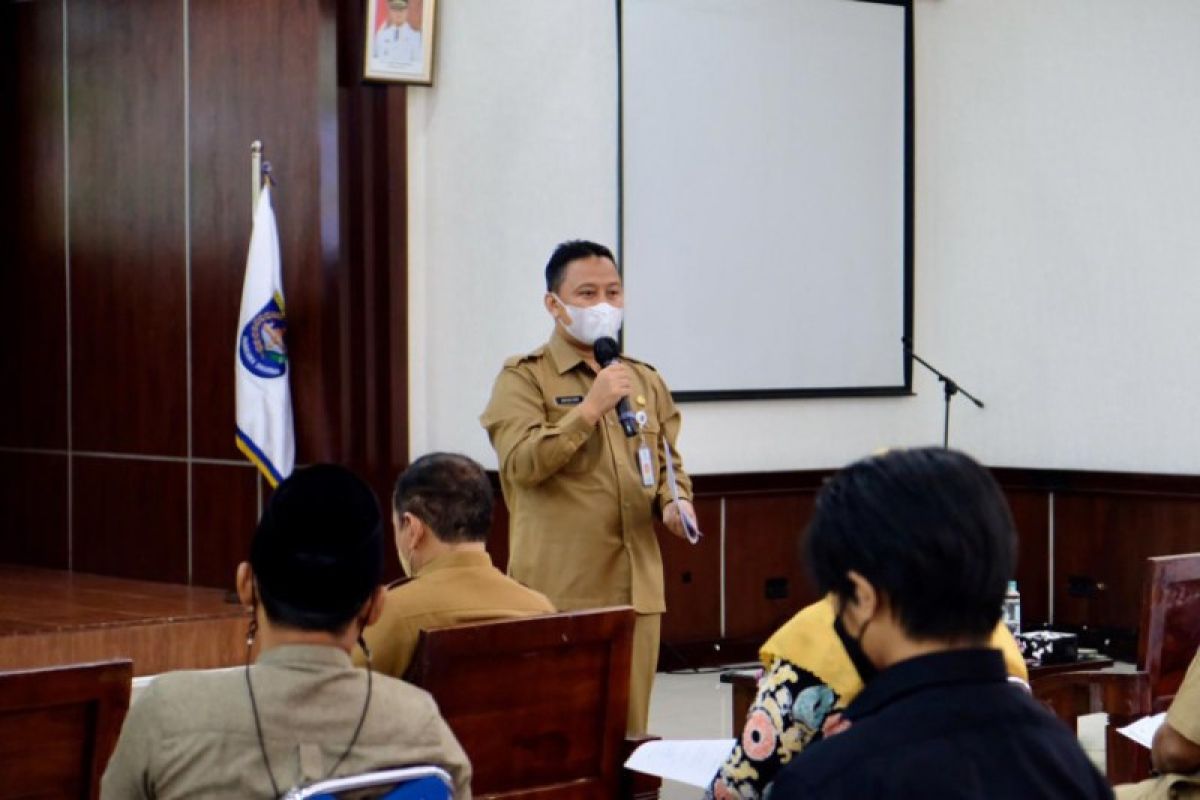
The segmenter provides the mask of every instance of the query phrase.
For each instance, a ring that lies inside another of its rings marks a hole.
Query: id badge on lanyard
[[[645,411],[638,411],[636,417],[641,432],[640,437],[640,443],[637,452],[642,485],[648,488],[656,485],[656,478],[651,450],[648,445],[644,433],[644,429],[648,418]]]

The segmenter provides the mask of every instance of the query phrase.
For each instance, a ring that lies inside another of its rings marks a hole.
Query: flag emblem
[[[287,325],[282,306],[282,298],[278,293],[243,327],[239,352],[242,364],[254,375],[264,378],[276,378],[285,375],[287,366],[287,355],[285,339]]]

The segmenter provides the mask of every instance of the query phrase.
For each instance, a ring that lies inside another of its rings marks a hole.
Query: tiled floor
[[[704,673],[659,674],[655,682],[650,711],[650,732],[666,739],[699,739],[730,738],[732,722],[730,686],[719,683],[718,672]],[[1097,714],[1080,718],[1079,738],[1085,750],[1103,772],[1104,740],[1103,734],[1105,715]],[[663,787],[662,800],[693,800],[703,795],[701,790],[682,784],[666,781]]]

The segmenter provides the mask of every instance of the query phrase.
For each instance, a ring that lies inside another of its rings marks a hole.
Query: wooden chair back
[[[1177,692],[1185,674],[1200,645],[1200,553],[1184,554],[1149,558],[1146,567],[1143,590],[1142,621],[1139,633],[1139,669],[1147,673],[1149,683],[1151,711],[1155,713],[1166,709]]]
[[[114,661],[0,673],[0,777],[0,798],[98,798],[100,780],[117,741],[129,703],[133,668],[130,660]]]
[[[1107,777],[1113,784],[1135,782],[1146,777],[1150,770],[1149,752],[1116,732],[1118,728],[1146,715],[1166,710],[1173,699],[1200,644],[1200,552],[1149,558],[1145,567],[1138,650],[1138,670],[1133,673],[1105,672],[1065,672],[1032,682],[1033,693],[1074,729],[1079,715],[1103,711],[1109,715],[1105,733]]]
[[[634,612],[628,606],[473,624],[423,631],[406,679],[428,690],[436,699],[442,714],[469,756],[473,768],[472,793],[476,798],[611,798],[619,796],[627,711]]]

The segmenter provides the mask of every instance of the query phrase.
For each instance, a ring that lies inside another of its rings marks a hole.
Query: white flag
[[[272,487],[292,473],[294,463],[294,432],[288,373],[285,306],[282,290],[280,258],[276,223],[270,200],[270,183],[262,189],[254,217],[242,294],[235,361],[236,411],[236,444],[249,460],[256,464]]]

